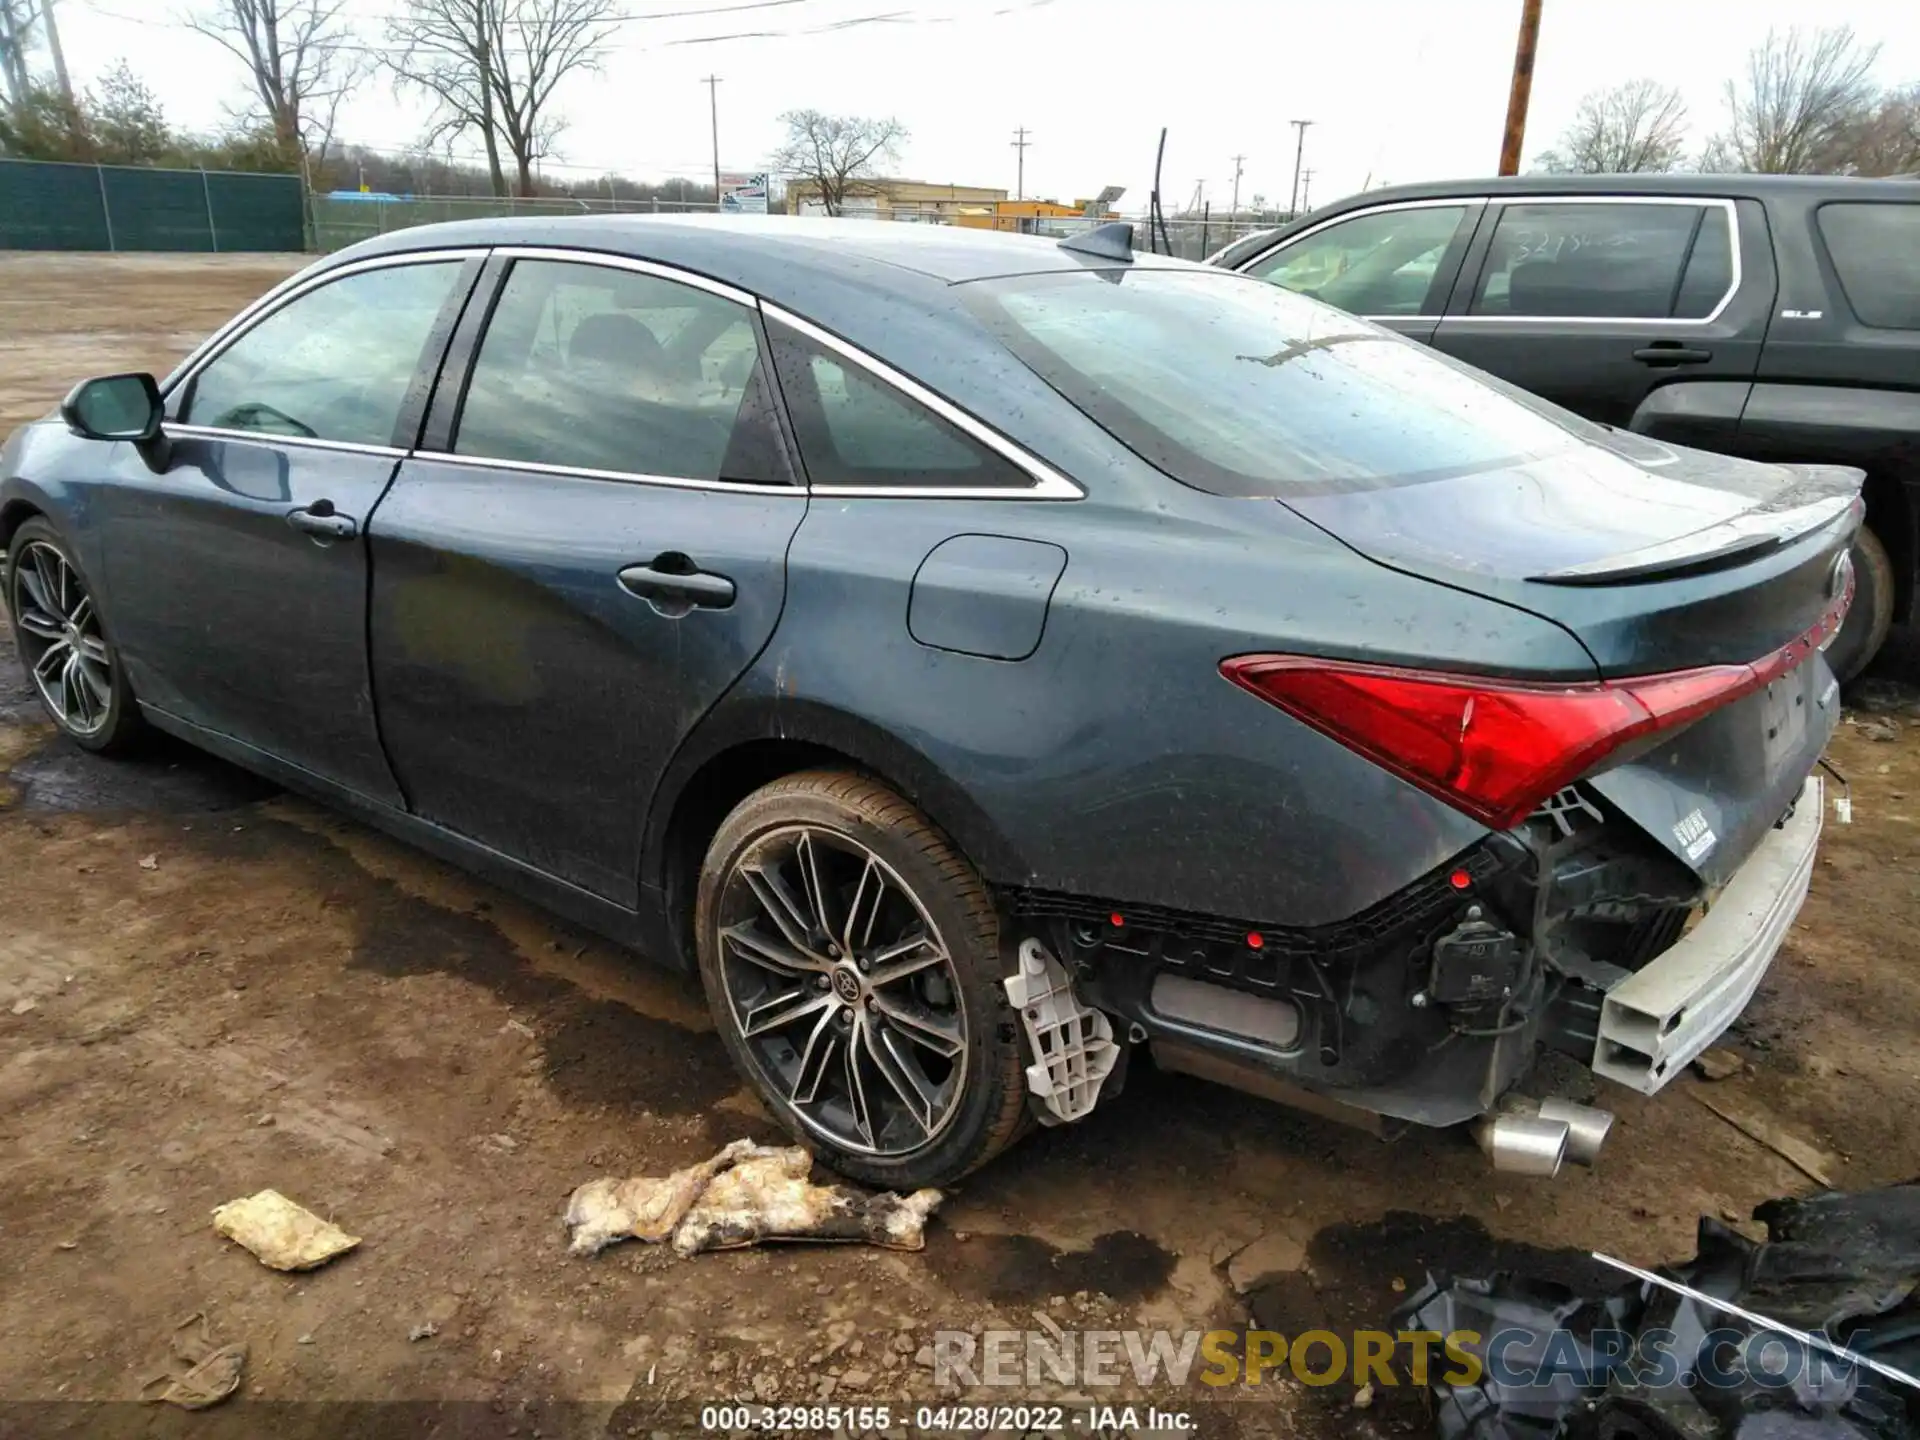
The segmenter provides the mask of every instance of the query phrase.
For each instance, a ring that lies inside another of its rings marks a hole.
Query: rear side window
[[[290,301],[241,335],[195,375],[180,417],[183,423],[276,437],[383,446],[394,444],[397,420],[435,321],[461,274],[461,261],[443,261],[376,268],[333,280]]]
[[[1445,297],[1432,294],[1441,265],[1469,209],[1464,205],[1415,207],[1375,212],[1340,221],[1291,244],[1247,268],[1245,273],[1358,314],[1372,316],[1409,316],[1438,313]]]
[[[1732,284],[1732,239],[1723,207],[1689,204],[1599,202],[1571,204],[1511,204],[1502,210],[1468,313],[1483,316],[1601,318],[1703,318],[1719,305]]]
[[[1033,479],[1015,465],[867,370],[787,326],[774,322],[768,329],[776,367],[810,482],[815,486],[924,489],[1031,488]]]
[[[1850,306],[1862,324],[1881,328],[1920,330],[1920,204],[1843,202],[1826,204],[1817,211],[1817,222]]]
[[[662,277],[605,266],[538,260],[516,261],[487,325],[459,418],[454,447],[456,454],[565,468],[691,480],[786,484],[751,311],[732,300]]]

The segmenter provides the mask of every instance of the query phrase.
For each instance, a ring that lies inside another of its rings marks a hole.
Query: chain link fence
[[[298,176],[0,159],[0,249],[85,251],[294,252],[306,249],[302,184]]]
[[[413,226],[469,219],[515,216],[556,217],[587,214],[713,214],[717,208],[710,203],[551,197],[459,197],[367,195],[338,192],[311,197],[314,247],[324,252],[340,249],[366,238]],[[1276,220],[1171,217],[1151,235],[1145,217],[1125,216],[1134,227],[1136,249],[1161,249],[1183,258],[1200,261],[1239,237],[1272,228]],[[906,223],[950,225],[1063,238],[1106,222],[1074,216],[1021,217],[927,206],[901,206],[851,217]]]

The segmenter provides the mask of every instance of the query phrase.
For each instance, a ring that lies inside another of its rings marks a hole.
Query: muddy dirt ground
[[[1815,1189],[1808,1177],[1698,1103],[1703,1093],[1732,1097],[1829,1154],[1836,1184],[1861,1187],[1920,1175],[1920,892],[1920,693],[1878,686],[1835,741],[1834,760],[1853,782],[1854,824],[1830,823],[1810,902],[1732,1045],[1749,1065],[1715,1087],[1688,1075],[1651,1102],[1608,1089],[1621,1120],[1600,1166],[1546,1184],[1497,1178],[1458,1135],[1417,1134],[1394,1144],[1138,1066],[1123,1096],[1077,1128],[1039,1133],[952,1193],[917,1255],[811,1246],[679,1258],[633,1243],[584,1261],[565,1255],[559,1215],[570,1190],[592,1176],[666,1172],[736,1137],[777,1135],[730,1068],[694,985],[224,764],[172,745],[134,762],[102,762],[50,736],[10,650],[0,656],[0,1360],[0,1433],[645,1435],[687,1427],[691,1402],[746,1398],[885,1404],[938,1397],[920,1354],[938,1328],[1035,1328],[1037,1311],[1068,1330],[1377,1324],[1430,1267],[1472,1272],[1536,1260],[1567,1273],[1594,1247],[1647,1264],[1690,1254],[1697,1216],[1743,1217],[1763,1198]],[[297,262],[271,259],[0,257],[0,427],[44,412],[72,376],[112,368],[157,368]],[[1203,1434],[1424,1434],[1420,1404],[1403,1389],[1355,1410],[1349,1385],[1154,1392],[1161,1406],[1197,1410]],[[309,1275],[271,1273],[209,1229],[211,1207],[271,1185],[365,1237],[359,1250]],[[165,1365],[173,1327],[200,1312],[216,1339],[250,1346],[241,1394],[204,1415],[70,1402],[131,1402]],[[1061,1398],[1058,1385],[984,1399]]]

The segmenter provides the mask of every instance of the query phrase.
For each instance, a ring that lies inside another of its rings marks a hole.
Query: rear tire
[[[126,677],[125,668],[104,627],[93,588],[66,541],[48,521],[36,516],[16,528],[8,549],[5,596],[16,649],[43,709],[63,733],[83,748],[102,754],[123,754],[139,742],[146,728]]]
[[[1018,1019],[1005,997],[997,915],[986,888],[968,861],[915,808],[879,784],[847,771],[807,771],[775,780],[746,798],[722,823],[710,844],[697,889],[695,924],[701,978],[713,1017],[732,1058],[781,1125],[834,1169],[862,1182],[900,1190],[950,1183],[991,1160],[1019,1135],[1027,1106]]]
[[[1856,589],[1853,603],[1839,633],[1827,653],[1828,664],[1842,684],[1850,681],[1866,668],[1883,645],[1893,622],[1896,582],[1893,565],[1884,546],[1870,529],[1860,528],[1851,551]]]

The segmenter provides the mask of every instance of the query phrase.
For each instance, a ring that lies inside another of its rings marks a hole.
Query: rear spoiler
[[[1801,504],[1810,486],[1794,486],[1787,508],[1758,509],[1670,541],[1530,577],[1533,582],[1565,586],[1603,586],[1669,578],[1723,568],[1780,547],[1844,520],[1856,526],[1864,510],[1858,491],[1865,472],[1841,467],[1804,467],[1818,489],[1827,492],[1817,500]]]

